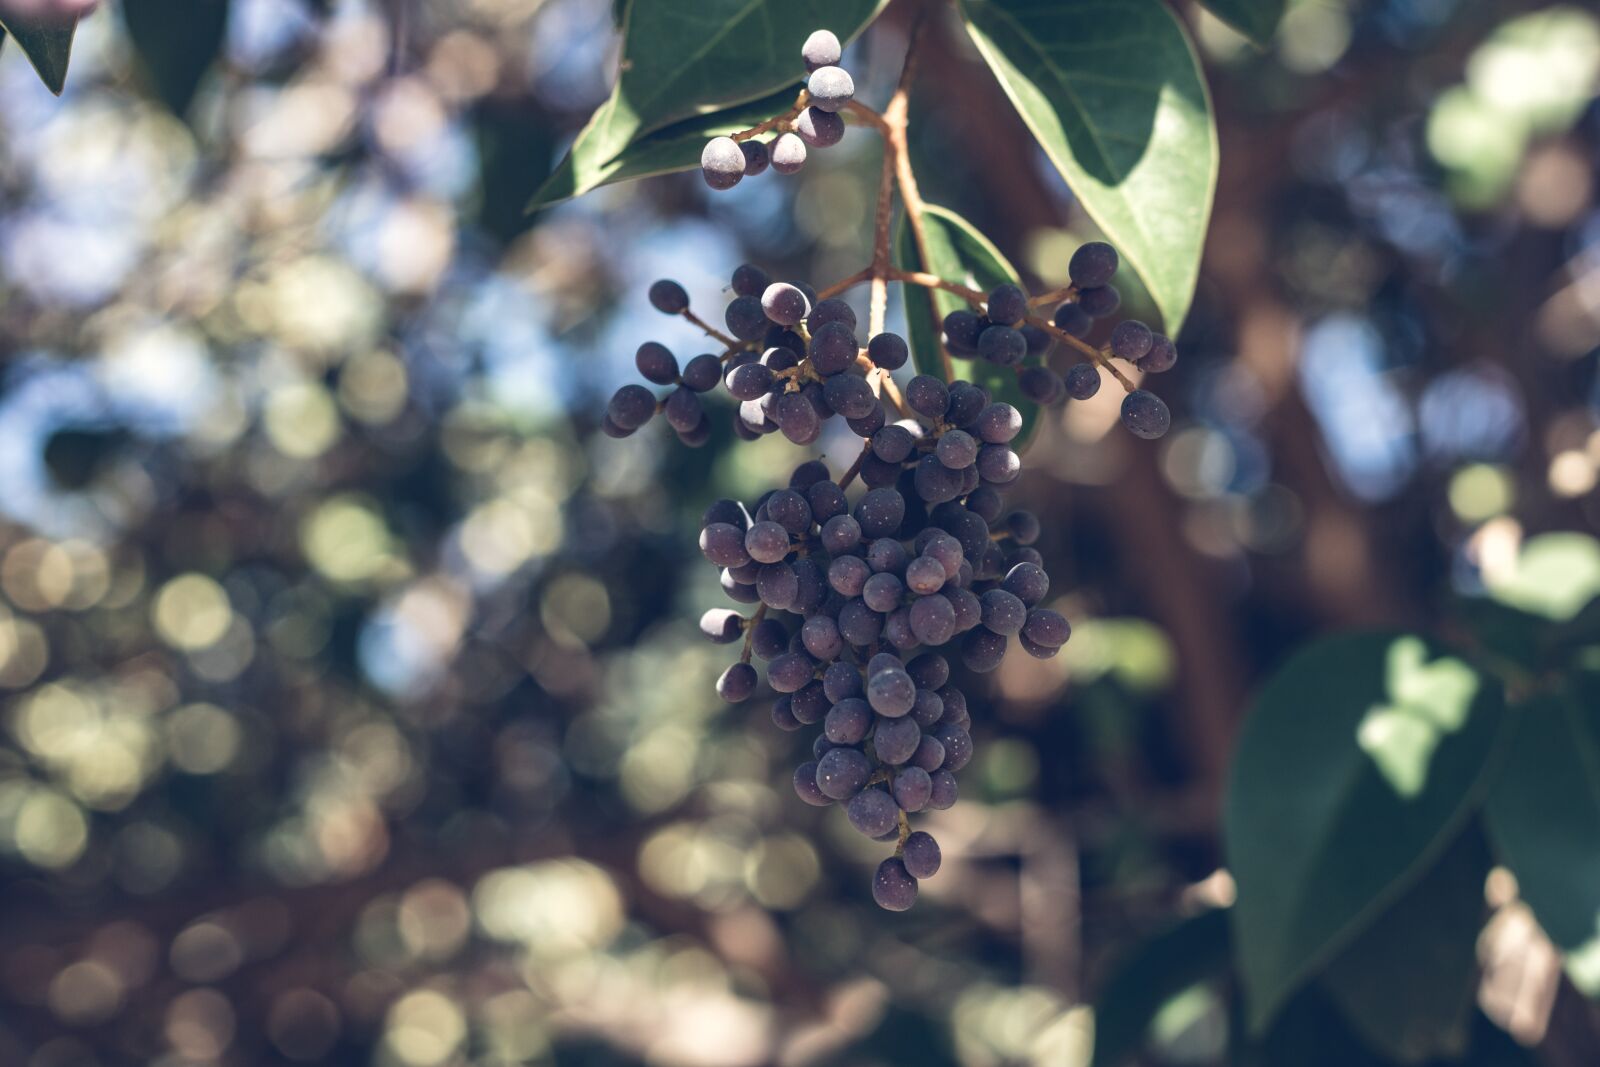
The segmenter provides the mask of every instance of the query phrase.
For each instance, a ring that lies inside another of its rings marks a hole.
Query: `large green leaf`
[[[684,120],[645,136],[628,145],[612,159],[602,162],[582,159],[570,152],[534,195],[526,207],[531,211],[613,183],[690,169],[698,166],[707,139],[745,129],[788,107],[793,97],[793,89],[786,88],[776,93],[745,104]]]
[[[970,35],[1022,118],[1086,209],[1146,284],[1170,334],[1176,335],[1192,301],[1217,174],[1218,149],[1208,95],[1195,57],[1180,23],[1161,0],[1065,0],[1050,5],[1021,0],[960,0]]]
[[[1266,45],[1274,33],[1284,13],[1285,0],[1202,0],[1203,5],[1218,17],[1259,45]]]
[[[1299,652],[1265,687],[1241,732],[1224,808],[1225,847],[1239,893],[1233,909],[1236,959],[1246,992],[1251,1029],[1261,1032],[1289,995],[1351,942],[1429,870],[1478,802],[1489,757],[1506,718],[1499,687],[1464,662],[1412,634],[1372,632],[1335,636]]]
[[[806,71],[799,51],[808,34],[819,28],[831,29],[843,42],[855,36],[877,15],[887,0],[698,0],[689,5],[671,0],[631,0],[623,15],[622,70],[611,95],[584,127],[557,173],[559,194],[539,192],[535,205],[585,193],[605,180],[605,170],[634,140],[673,123],[765,96],[785,87],[797,88]]]
[[[953,211],[928,203],[923,214],[929,261],[924,264],[909,227],[902,219],[895,240],[895,260],[902,268],[930,272],[945,280],[984,291],[1003,283],[1020,284],[1017,271],[983,234]],[[952,310],[969,306],[965,300],[951,293],[934,290],[932,303],[926,289],[904,282],[903,295],[914,365],[920,373],[946,378],[939,348],[943,316]],[[1015,370],[977,359],[951,357],[955,376],[987,387],[994,400],[1009,402],[1021,412],[1024,424],[1013,447],[1023,449],[1037,427],[1038,407],[1021,394]]]
[[[1484,816],[1496,854],[1516,876],[1520,892],[1549,937],[1564,951],[1569,976],[1584,993],[1600,996],[1600,702],[1600,685],[1585,675],[1580,693],[1545,694],[1516,709],[1514,730],[1505,764],[1487,798]]]
[[[1226,909],[1210,909],[1182,921],[1142,943],[1117,968],[1103,988],[1094,1008],[1094,1048],[1091,1067],[1115,1067],[1136,1055],[1145,1045],[1150,1024],[1165,1004],[1200,983],[1226,974],[1229,966],[1229,933]]]
[[[1366,1042],[1398,1063],[1417,1064],[1436,1057],[1454,1060],[1466,1051],[1477,980],[1476,943],[1485,915],[1484,885],[1492,860],[1480,829],[1474,824],[1461,833],[1430,871],[1332,961],[1320,979],[1335,1004]]]
[[[63,91],[77,19],[49,18],[45,19],[0,15],[0,30],[9,33],[26,55],[47,88],[58,96]]]

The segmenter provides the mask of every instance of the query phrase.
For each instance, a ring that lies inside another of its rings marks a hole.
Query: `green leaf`
[[[1247,997],[1251,1030],[1261,1032],[1291,993],[1352,941],[1427,872],[1474,808],[1485,779],[1485,767],[1505,719],[1499,687],[1464,662],[1416,636],[1391,631],[1334,636],[1302,650],[1267,683],[1241,732],[1224,808],[1225,848],[1239,890],[1234,915],[1235,954]]]
[[[225,39],[229,6],[226,0],[140,0],[123,5],[123,16],[140,63],[155,93],[175,115],[185,115],[201,81],[220,53]]]
[[[0,17],[0,29],[9,33],[26,55],[42,81],[58,97],[63,91],[77,19],[43,18],[30,18],[7,15]]]
[[[1220,19],[1225,22],[1260,46],[1268,44],[1284,14],[1285,0],[1201,0],[1204,6]]]
[[[1484,817],[1495,853],[1516,877],[1521,894],[1552,941],[1562,949],[1573,984],[1591,996],[1600,996],[1600,702],[1600,684],[1584,675],[1582,693],[1543,694],[1517,709],[1506,762],[1487,798]]]
[[[1141,944],[1129,957],[1120,963],[1100,993],[1094,1008],[1094,1049],[1091,1067],[1113,1067],[1135,1056],[1145,1045],[1150,1024],[1163,1006],[1195,985],[1226,973],[1229,965],[1229,929],[1226,909],[1210,909],[1180,922]]]
[[[787,88],[759,100],[680,122],[645,136],[627,146],[615,157],[603,163],[568,152],[526,206],[528,211],[536,210],[609,184],[690,169],[698,167],[702,149],[710,138],[743,130],[785,109],[792,103],[793,91]]]
[[[1020,284],[1017,271],[983,234],[953,211],[929,203],[924,210],[924,226],[930,263],[923,263],[908,225],[901,219],[895,242],[895,261],[903,269],[926,271],[954,283],[985,291],[1003,283]],[[948,381],[941,357],[942,318],[954,309],[971,306],[952,293],[934,290],[931,304],[928,289],[902,282],[908,337],[916,370]],[[1013,404],[1022,415],[1023,427],[1012,447],[1022,450],[1038,426],[1038,407],[1021,394],[1015,370],[981,360],[950,357],[955,376],[988,387],[993,399]]]
[[[622,71],[611,95],[583,129],[556,174],[569,167],[572,175],[557,182],[566,196],[578,196],[602,183],[606,168],[638,138],[677,122],[762,97],[789,86],[791,97],[761,119],[786,109],[805,72],[799,49],[808,35],[818,28],[829,28],[844,42],[857,35],[877,14],[888,0],[797,0],[775,4],[764,0],[698,0],[690,5],[667,0],[631,0],[623,14]],[[547,203],[562,197],[540,192],[534,203]]]
[[[1474,824],[1461,834],[1432,868],[1331,963],[1320,980],[1353,1029],[1377,1050],[1399,1063],[1420,1064],[1434,1057],[1456,1059],[1466,1051],[1477,980],[1476,943],[1485,915],[1484,884],[1492,862],[1483,834]]]
[[[1022,118],[1087,211],[1146,284],[1170,334],[1176,336],[1192,301],[1217,174],[1218,150],[1209,98],[1194,54],[1179,21],[1160,0],[1069,0],[1043,5],[1025,0],[960,0],[970,35]]]
[[[1514,566],[1507,571],[1486,572],[1485,581],[1489,594],[1496,600],[1523,611],[1558,620],[1573,619],[1600,591],[1600,541],[1586,534],[1570,532],[1540,534],[1524,543]]]
[[[1356,1035],[1323,989],[1313,985],[1291,999],[1269,1034],[1259,1042],[1245,1046],[1233,1060],[1235,1067],[1392,1067],[1393,1061],[1378,1055]],[[1498,1027],[1480,1011],[1472,1011],[1470,1021],[1469,1051],[1465,1055],[1431,1063],[1429,1067],[1537,1067],[1539,1060]]]

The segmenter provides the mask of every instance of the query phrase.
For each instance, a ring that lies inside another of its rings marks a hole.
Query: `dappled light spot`
[[[332,1047],[339,1037],[341,1020],[338,1008],[329,998],[315,990],[303,987],[285,991],[274,998],[268,1011],[266,1023],[266,1032],[274,1047],[288,1059],[298,1062],[310,1062],[322,1058]]]
[[[183,929],[174,939],[169,951],[169,962],[174,972],[187,981],[201,983],[216,982],[232,974],[244,961],[243,949],[236,934],[221,922],[207,919],[195,922]]]
[[[421,990],[404,995],[388,1012],[383,1040],[384,1048],[404,1067],[436,1067],[450,1060],[467,1036],[466,1021],[459,1005],[438,991]]]
[[[1487,560],[1482,566],[1484,582],[1495,599],[1514,607],[1558,620],[1571,618],[1600,591],[1600,543],[1586,533],[1544,533],[1523,542],[1514,559],[1492,567]]]
[[[313,567],[334,582],[355,583],[376,579],[391,579],[405,574],[404,562],[396,557],[390,533],[377,510],[367,498],[353,495],[341,495],[326,499],[307,516],[300,528],[301,549]]]
[[[534,958],[560,958],[601,948],[620,933],[624,919],[623,902],[610,876],[598,867],[580,860],[558,860],[492,871],[477,882],[471,897],[478,925],[491,939],[521,943]]]
[[[81,856],[88,842],[89,832],[88,824],[81,809],[60,793],[47,788],[35,788],[28,792],[15,812],[12,830],[15,847],[25,859],[39,867],[57,869],[69,866]]]
[[[169,645],[184,651],[203,649],[217,642],[227,631],[232,619],[232,608],[226,591],[212,578],[198,573],[189,573],[169,580],[157,593],[152,606],[152,618],[157,631]]]
[[[1419,639],[1404,637],[1396,639],[1388,649],[1386,671],[1388,704],[1370,707],[1357,729],[1357,744],[1372,760],[1389,785],[1403,797],[1416,797],[1426,785],[1431,758],[1445,736],[1464,727],[1481,681],[1475,671],[1457,659],[1441,658],[1426,662],[1427,648]]]
[[[50,982],[48,995],[50,1008],[64,1023],[75,1026],[92,1026],[108,1020],[120,1009],[125,992],[123,983],[110,967],[96,960],[83,960],[63,968]]]
[[[193,1061],[212,1061],[222,1056],[233,1042],[236,1020],[232,1003],[221,993],[211,989],[192,989],[179,994],[168,1006],[164,1032],[168,1043],[182,1056]]]

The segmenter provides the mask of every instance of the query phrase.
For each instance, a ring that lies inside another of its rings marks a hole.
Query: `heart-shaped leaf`
[[[565,156],[526,207],[532,211],[613,183],[696,168],[707,139],[743,130],[787,108],[793,102],[794,90],[787,88],[752,102],[678,122],[633,141],[612,159],[602,162],[572,152]]]
[[[1273,35],[1284,13],[1285,0],[1202,0],[1203,5],[1219,18],[1260,46],[1265,46]]]
[[[1515,875],[1522,896],[1549,937],[1564,953],[1567,970],[1575,985],[1590,996],[1600,996],[1600,703],[1600,682],[1584,674],[1579,692],[1544,695],[1515,710],[1515,726],[1504,765],[1485,804],[1485,820],[1496,855]]]
[[[923,213],[929,263],[923,262],[909,227],[902,219],[895,239],[895,260],[903,269],[925,271],[948,281],[986,292],[1001,283],[1020,284],[1017,271],[983,234],[955,212],[929,203]],[[939,290],[930,291],[910,283],[903,283],[904,304],[914,365],[919,372],[948,380],[942,359],[940,342],[943,316],[953,310],[970,306],[960,296]],[[1009,402],[1022,413],[1023,427],[1013,446],[1020,451],[1030,439],[1037,425],[1038,407],[1022,395],[1015,370],[976,359],[950,358],[955,377],[986,386],[995,401]]]
[[[64,87],[77,22],[77,18],[29,18],[10,15],[0,16],[0,30],[9,33],[26,55],[42,81],[53,94],[60,95]]]
[[[1488,761],[1506,719],[1499,687],[1464,662],[1412,634],[1381,632],[1343,635],[1317,642],[1297,655],[1265,686],[1241,732],[1224,809],[1224,836],[1229,865],[1239,887],[1234,916],[1235,950],[1253,1032],[1261,1032],[1291,994],[1353,940],[1428,872],[1478,803]]]
[[[1218,149],[1209,99],[1194,53],[1178,20],[1161,0],[1067,0],[1046,6],[1025,0],[961,0],[968,31],[1023,120],[1090,215],[1144,281],[1171,335],[1178,334],[1193,297],[1217,174]]]
[[[607,168],[635,140],[679,121],[766,96],[786,87],[797,87],[806,72],[799,51],[808,34],[822,27],[831,30],[844,42],[855,36],[875,17],[888,0],[792,0],[783,4],[757,0],[697,0],[692,5],[665,0],[631,0],[623,14],[622,68],[612,94],[583,129],[552,179],[565,196],[581,195],[605,181]],[[562,198],[542,191],[535,198],[535,206]]]

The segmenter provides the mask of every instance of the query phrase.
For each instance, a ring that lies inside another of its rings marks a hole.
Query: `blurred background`
[[[934,817],[946,864],[906,916],[877,911],[865,890],[883,848],[793,797],[788,777],[807,740],[775,731],[760,704],[728,708],[711,691],[727,653],[699,640],[697,615],[722,598],[694,543],[697,515],[717,496],[756,496],[802,458],[781,436],[735,447],[725,417],[705,450],[684,450],[658,425],[624,442],[598,434],[598,414],[646,338],[692,356],[702,339],[648,307],[645,286],[668,274],[718,318],[729,272],[744,259],[821,287],[867,262],[877,144],[857,132],[795,176],[711,196],[694,173],[611,187],[530,217],[521,210],[611,84],[617,40],[609,0],[143,0],[105,4],[81,25],[64,96],[52,98],[15,47],[0,53],[0,1064],[39,1067],[138,1064],[620,1065],[1087,1064],[1098,992],[1118,958],[1176,917],[1230,900],[1215,824],[1233,733],[1259,680],[1311,634],[1373,622],[1427,625],[1540,530],[1596,527],[1600,348],[1600,20],[1591,9],[1496,0],[1300,0],[1266,52],[1186,4],[1216,99],[1223,167],[1202,281],[1177,368],[1154,384],[1175,411],[1174,433],[1154,447],[1115,431],[1115,391],[1051,417],[1013,497],[1040,512],[1053,595],[1077,633],[1056,661],[1015,656],[972,691],[978,752],[957,807]],[[1039,286],[1061,284],[1070,250],[1093,233],[954,24],[931,32],[912,115],[924,193],[978,223]],[[1595,1024],[1526,920],[1490,1017],[1550,1063],[1595,1063]],[[1230,1029],[1226,990],[1200,983],[1160,1009],[1145,1056],[1150,1064],[1223,1063]],[[897,3],[846,57],[865,101],[881,104],[898,69],[905,13]]]

